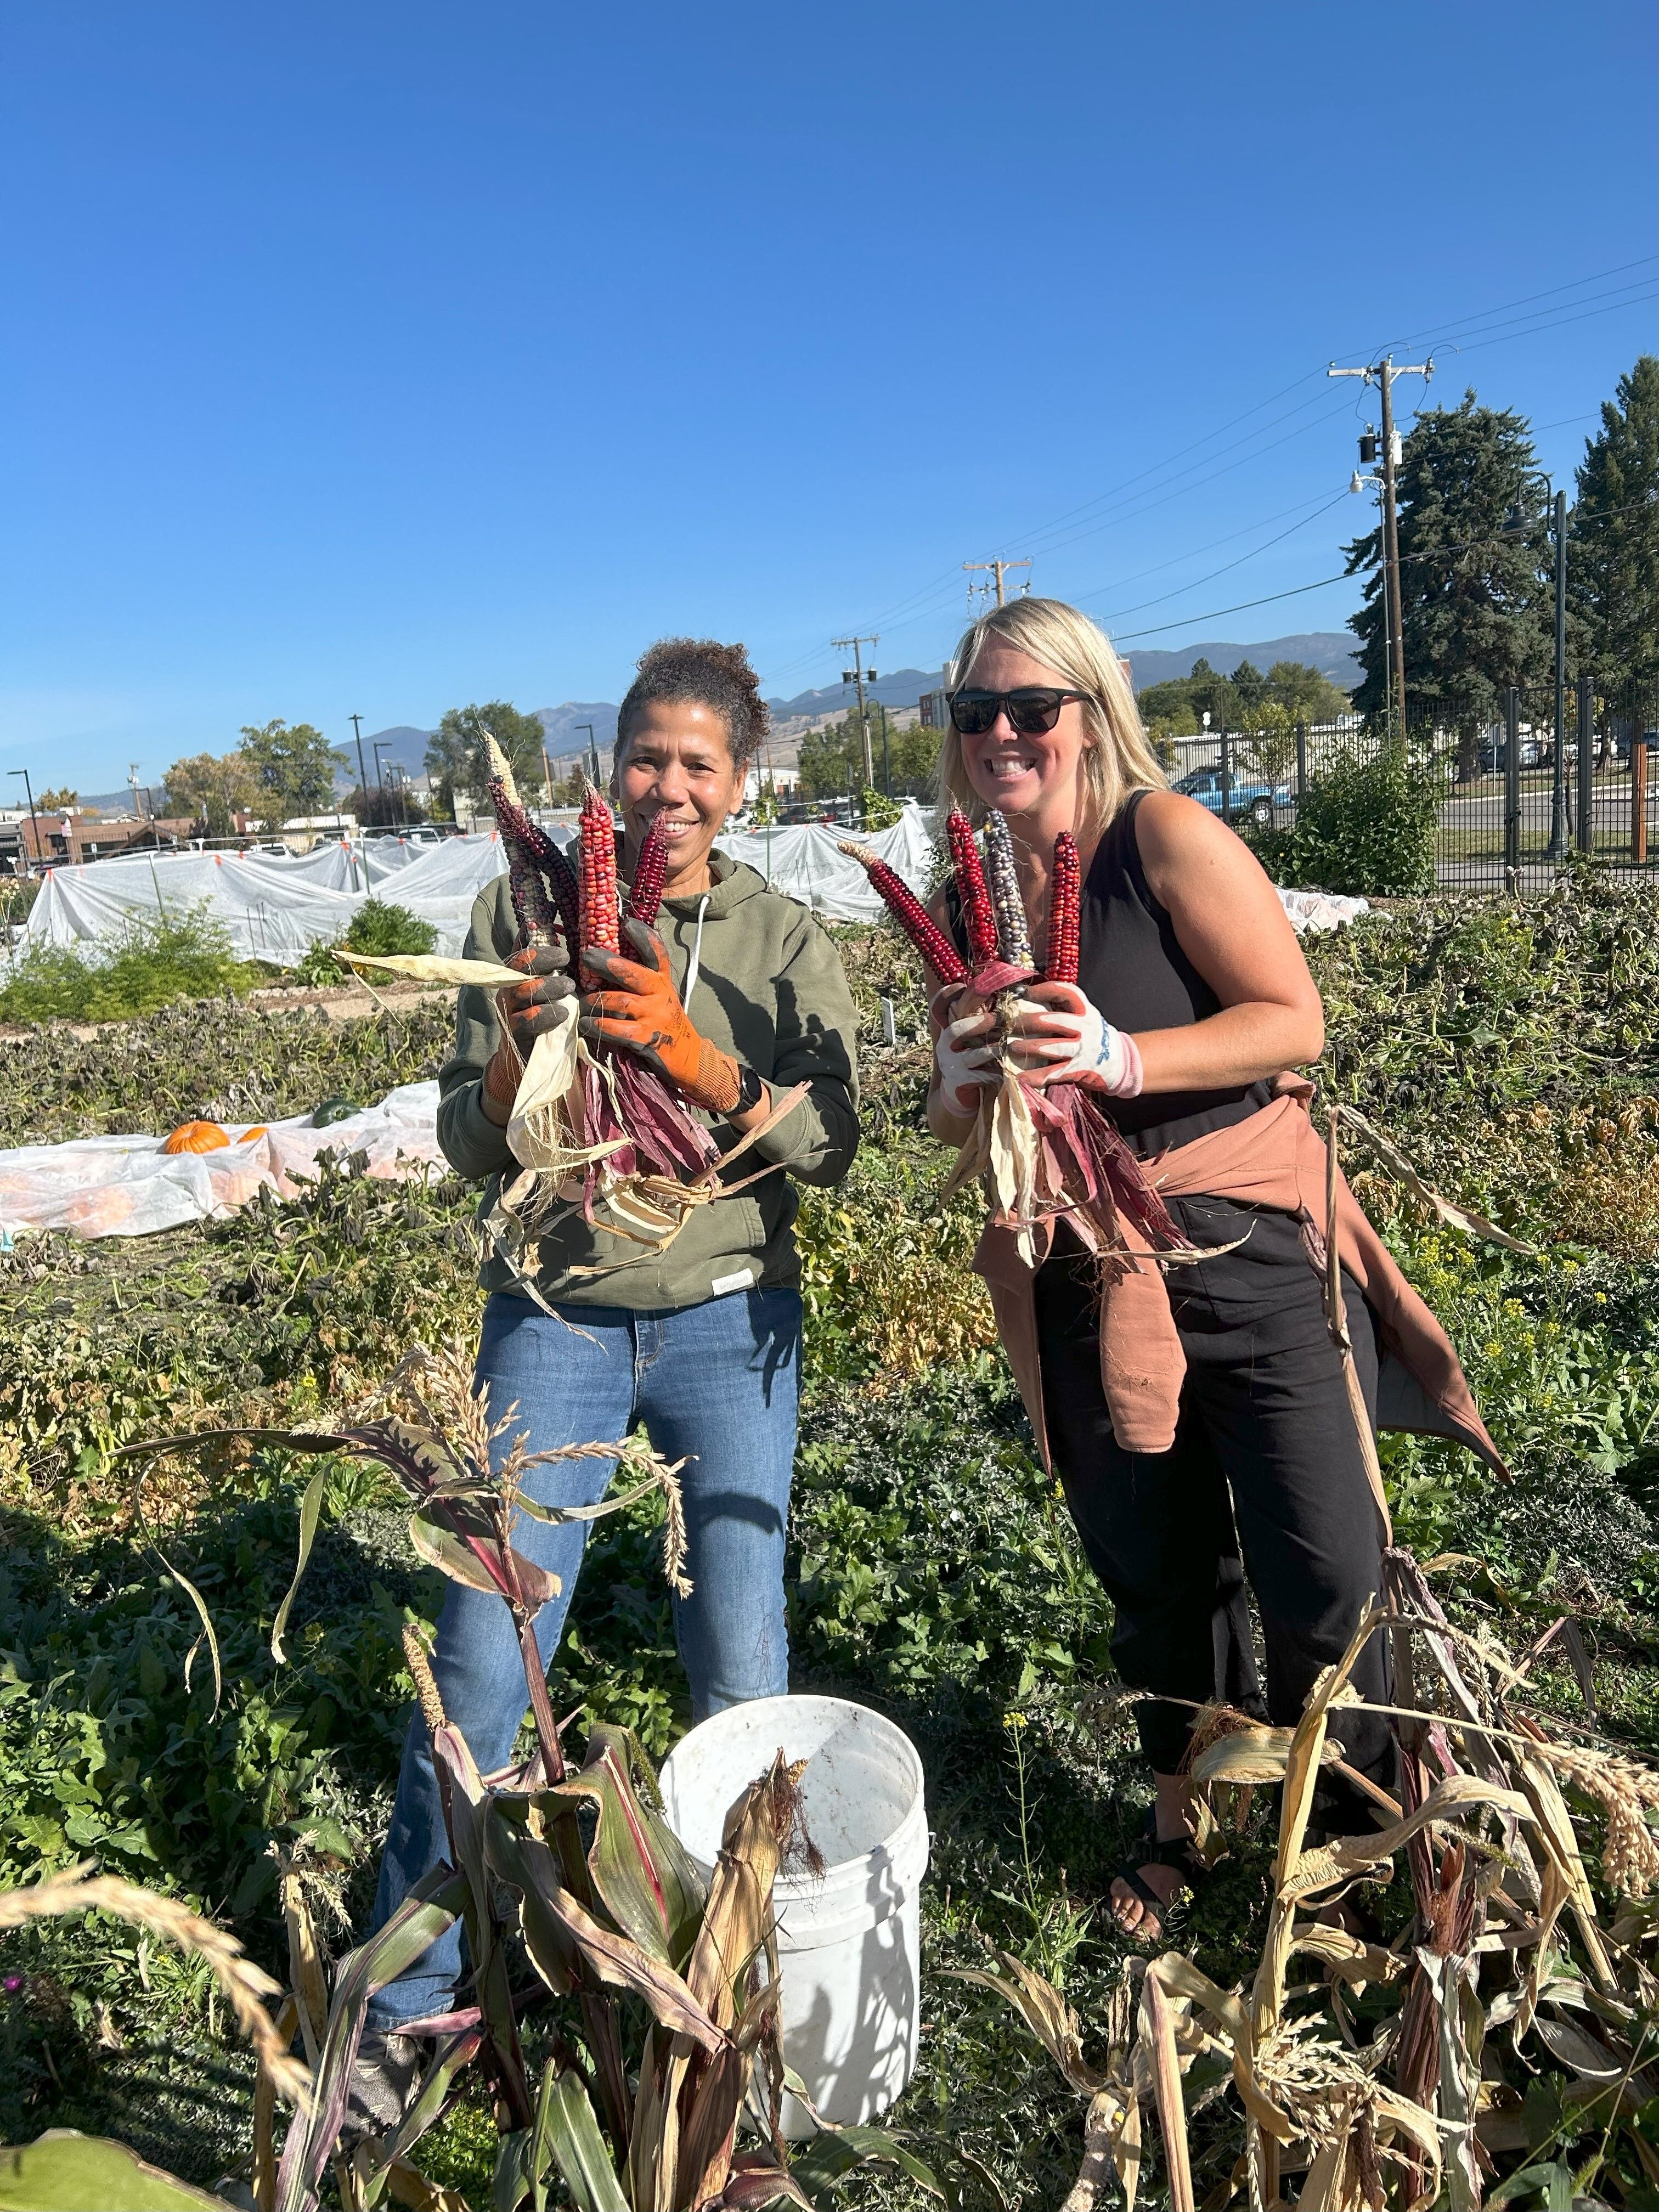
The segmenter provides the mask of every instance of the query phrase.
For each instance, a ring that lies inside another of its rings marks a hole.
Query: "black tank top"
[[[1144,872],[1134,823],[1146,791],[1135,791],[1103,836],[1080,891],[1079,986],[1110,1024],[1132,1034],[1188,1025],[1218,1012],[1221,1002],[1180,947],[1169,912],[1153,895]],[[1261,1083],[1215,1091],[1145,1095],[1133,1100],[1099,1099],[1136,1155],[1145,1158],[1244,1119],[1272,1102],[1269,1085]],[[953,884],[946,900],[949,919],[960,949],[966,946]]]

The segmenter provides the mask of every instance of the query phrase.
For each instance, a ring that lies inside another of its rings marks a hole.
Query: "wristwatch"
[[[750,1112],[759,1106],[765,1093],[765,1085],[763,1079],[755,1070],[739,1063],[738,1066],[738,1092],[737,1102],[731,1110],[734,1115]]]

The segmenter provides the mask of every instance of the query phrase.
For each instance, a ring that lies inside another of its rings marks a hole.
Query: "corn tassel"
[[[973,967],[977,969],[996,957],[998,950],[997,924],[974,831],[963,811],[953,805],[947,817],[947,836]]]
[[[1012,967],[1030,970],[1035,966],[1029,930],[1015,863],[1012,838],[1006,816],[995,808],[988,811],[986,824],[986,851],[1000,957]]]
[[[838,841],[838,849],[865,866],[872,884],[921,957],[947,986],[968,981],[968,968],[952,944],[934,922],[912,890],[895,871],[863,846],[853,841]]]
[[[609,804],[591,783],[586,788],[580,813],[579,944],[583,952],[591,948],[614,954],[620,952],[620,939],[615,831]],[[580,979],[583,990],[596,991],[604,988],[602,979],[583,962]]]
[[[628,907],[629,915],[650,927],[654,925],[666,877],[667,838],[661,815],[655,816],[641,844],[633,875]]]
[[[1050,880],[1046,974],[1047,981],[1076,985],[1079,975],[1080,921],[1080,860],[1075,837],[1062,830],[1055,840]]]

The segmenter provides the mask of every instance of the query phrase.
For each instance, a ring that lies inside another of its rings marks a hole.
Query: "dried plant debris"
[[[1659,1859],[1648,1816],[1659,1810],[1659,1772],[1579,1729],[1545,1722],[1528,1703],[1528,1662],[1452,1626],[1409,1553],[1385,1554],[1385,1588],[1338,1665],[1325,1671],[1294,1730],[1268,1729],[1222,1707],[1200,1710],[1192,1765],[1200,1838],[1224,1853],[1227,1795],[1270,1784],[1281,1791],[1272,1894],[1261,1954],[1253,1977],[1223,1989],[1178,1951],[1125,1962],[1120,1990],[1098,2024],[1085,2024],[1049,1982],[1005,1954],[996,1972],[968,1972],[1012,2003],[1087,2105],[1085,2160],[1067,2212],[1106,2205],[1115,2185],[1133,2207],[1154,2131],[1170,2205],[1193,2208],[1202,2172],[1206,2203],[1363,2208],[1480,2205],[1507,2175],[1554,2203],[1619,2202],[1636,2179],[1659,2185],[1659,2149],[1650,2140],[1650,2101],[1659,2091]],[[1375,1833],[1315,1840],[1309,1830],[1320,1768],[1333,1761],[1354,1665],[1371,1634],[1387,1635],[1393,1649],[1401,1800]],[[1412,1909],[1391,1942],[1356,1930],[1358,1883],[1407,1884]],[[1189,2112],[1218,2094],[1219,2059],[1233,2124],[1194,2142]],[[1626,1905],[1610,1927],[1601,1915],[1583,1831],[1601,1825],[1601,1886]],[[1540,2074],[1559,2089],[1554,2131],[1536,2124]],[[1589,2137],[1601,2147],[1570,2172],[1559,2148]],[[1293,1982],[1291,1962],[1313,1962],[1320,1978]],[[1605,2200],[1591,2186],[1601,2173],[1619,2192]],[[1514,2185],[1492,2201],[1536,2201]]]

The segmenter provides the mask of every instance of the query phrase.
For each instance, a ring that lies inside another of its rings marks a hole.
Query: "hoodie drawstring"
[[[698,979],[704,922],[711,894],[705,893],[700,897],[693,951],[686,970],[681,998],[682,1006],[689,1011],[690,1003]]]

